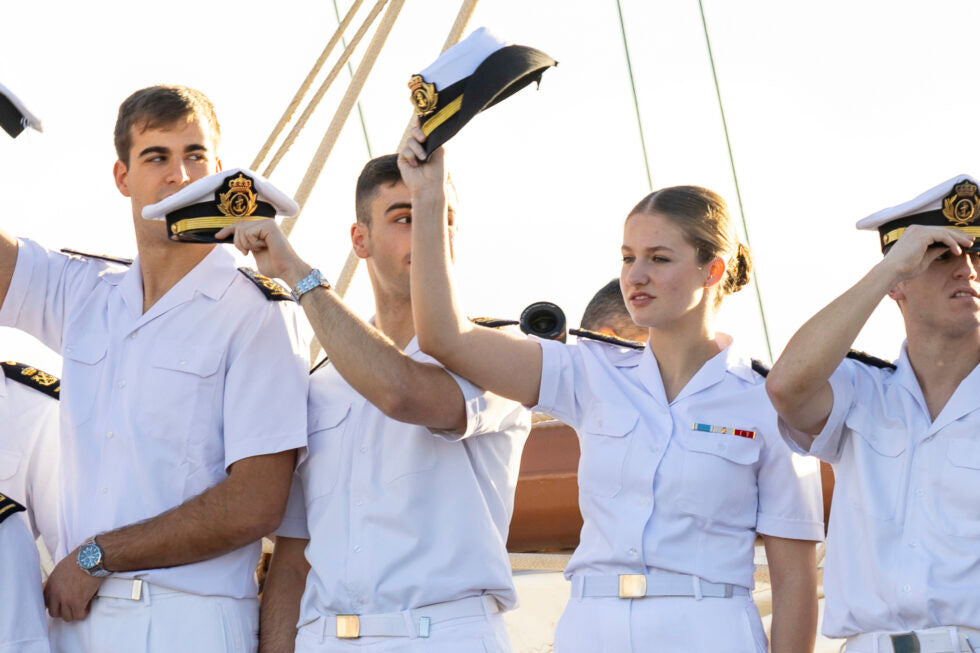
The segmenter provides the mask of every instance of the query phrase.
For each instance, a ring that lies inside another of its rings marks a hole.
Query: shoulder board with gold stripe
[[[644,343],[601,333],[585,329],[570,329],[569,334],[574,335],[579,338],[584,338],[607,343],[622,347],[640,350],[645,348]]]
[[[501,328],[507,326],[515,326],[520,324],[520,322],[516,320],[510,320],[486,317],[477,317],[475,318],[470,318],[470,321],[478,325],[490,328]]]
[[[770,367],[763,362],[757,359],[752,358],[751,361],[751,366],[753,370],[758,374],[763,377],[767,377],[770,371]]]
[[[25,507],[7,496],[0,493],[0,524],[11,515],[21,511],[25,511]]]
[[[59,252],[66,254],[78,256],[85,258],[102,260],[128,266],[132,265],[133,259],[121,257],[117,257],[106,255],[98,255],[79,251],[68,248],[62,248]]]
[[[269,301],[293,301],[293,298],[289,290],[275,281],[263,275],[252,269],[245,267],[241,267],[237,269],[258,287]]]
[[[846,358],[852,359],[867,365],[882,369],[894,370],[896,369],[896,365],[888,361],[876,357],[861,351],[851,349],[846,355]]]
[[[28,365],[11,361],[0,362],[4,374],[7,378],[21,383],[50,396],[56,399],[60,398],[60,379]]]

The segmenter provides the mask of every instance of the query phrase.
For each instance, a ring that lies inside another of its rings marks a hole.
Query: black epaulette
[[[25,507],[16,501],[0,493],[0,524],[8,517],[18,512],[25,511]]]
[[[770,371],[770,367],[763,362],[757,359],[752,358],[751,361],[751,366],[754,371],[758,374],[763,377],[767,377]]]
[[[102,260],[128,266],[132,265],[133,259],[121,257],[117,257],[106,255],[99,255],[87,253],[67,248],[63,248],[59,251],[65,254],[74,255],[86,258]]]
[[[478,317],[476,318],[470,318],[470,321],[478,325],[490,328],[501,328],[507,326],[515,326],[520,324],[520,322],[516,320],[509,320],[486,317]]]
[[[312,368],[309,373],[311,375],[313,374],[329,362],[329,357],[324,355],[324,358],[314,366]]]
[[[876,357],[861,351],[853,350],[854,349],[848,351],[846,357],[876,368],[894,370],[896,369],[896,365],[888,361]]]
[[[21,383],[50,396],[56,399],[60,398],[60,379],[28,365],[11,361],[0,362],[4,374],[7,378]]]
[[[603,342],[622,347],[640,350],[645,348],[645,344],[641,342],[630,340],[616,336],[604,334],[586,329],[570,329],[568,333],[579,338],[584,338]]]
[[[284,286],[252,269],[245,267],[241,267],[237,269],[245,276],[255,284],[270,301],[293,301],[292,295]]]

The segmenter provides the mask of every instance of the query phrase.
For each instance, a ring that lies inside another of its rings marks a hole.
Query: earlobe
[[[358,223],[354,223],[351,227],[351,235],[352,249],[358,258],[365,259],[369,257],[369,252],[366,240],[368,237],[365,225]]]
[[[118,160],[114,163],[113,170],[113,174],[116,186],[119,191],[124,197],[131,197],[126,180],[127,182],[128,171],[127,166],[122,161]]]
[[[725,266],[720,258],[716,258],[711,264],[709,271],[709,275],[704,284],[705,288],[710,287],[718,283],[722,278],[725,272]]]

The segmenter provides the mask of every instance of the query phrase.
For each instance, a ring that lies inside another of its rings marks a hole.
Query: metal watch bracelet
[[[301,296],[317,287],[322,286],[329,289],[331,287],[328,281],[324,278],[319,270],[314,267],[309,274],[298,282],[291,292],[293,299],[298,303]]]

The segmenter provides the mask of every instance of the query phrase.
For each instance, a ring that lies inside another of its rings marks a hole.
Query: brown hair
[[[114,132],[114,143],[118,159],[128,167],[130,150],[132,146],[132,128],[137,128],[142,131],[167,127],[183,119],[198,115],[208,120],[213,141],[216,145],[220,137],[220,127],[211,101],[201,92],[185,86],[170,86],[158,85],[139,90],[131,95],[120,105]]]
[[[355,210],[357,222],[369,227],[371,226],[371,202],[378,188],[383,185],[388,186],[402,180],[397,163],[397,154],[387,154],[372,159],[364,166],[357,180],[355,195]]]
[[[648,195],[633,208],[627,219],[636,214],[658,214],[669,220],[683,231],[688,242],[696,249],[698,261],[703,265],[720,256],[726,262],[726,276],[722,281],[715,296],[715,308],[719,305],[724,297],[738,291],[749,282],[752,265],[751,255],[747,247],[740,242],[726,203],[719,195],[708,189],[696,186],[675,186],[656,191]]]

